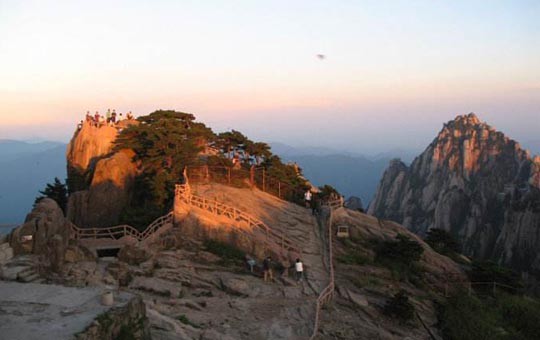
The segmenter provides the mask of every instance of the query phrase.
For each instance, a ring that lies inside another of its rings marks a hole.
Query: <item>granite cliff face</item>
[[[409,167],[398,160],[393,160],[381,179],[377,192],[368,210],[369,214],[399,222],[414,232],[422,235],[430,228],[446,229],[459,238],[465,254],[483,259],[493,259],[521,270],[540,270],[540,157],[533,158],[515,142],[481,121],[472,113],[468,115],[459,116],[444,125],[438,135],[422,154],[415,159]]]
[[[71,192],[68,203],[67,214],[68,219],[80,227],[104,227],[118,224],[120,214],[129,201],[131,189],[137,173],[137,164],[132,161],[135,152],[127,149],[113,152],[114,142],[118,134],[118,129],[132,121],[123,121],[123,126],[112,127],[106,126],[98,127],[85,123],[82,128],[76,132],[68,146],[66,157],[68,166],[68,182]]]

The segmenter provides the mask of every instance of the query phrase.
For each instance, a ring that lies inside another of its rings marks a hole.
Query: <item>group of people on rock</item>
[[[130,120],[134,119],[134,117],[130,110],[124,118],[122,113],[117,114],[115,109],[108,109],[105,115],[101,115],[97,110],[93,116],[88,110],[86,113],[85,119],[86,123],[90,124],[95,127],[108,126],[114,126],[120,122],[125,119]],[[84,121],[81,121],[78,127],[80,131],[84,122]]]
[[[267,256],[262,262],[262,266],[263,278],[264,282],[274,282],[274,270],[275,264],[272,259],[271,256]],[[304,267],[302,262],[298,257],[293,266],[294,267],[295,277],[296,281],[298,282],[303,280],[303,276]],[[254,273],[254,269],[256,265],[256,261],[250,256],[246,255],[246,262],[251,273]]]

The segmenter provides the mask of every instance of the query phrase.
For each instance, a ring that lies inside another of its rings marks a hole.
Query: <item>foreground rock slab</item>
[[[115,338],[124,330],[129,328],[133,339],[148,339],[147,331],[145,309],[141,299],[131,294],[123,292],[115,294],[115,303],[111,306],[102,306],[100,300],[103,290],[99,288],[76,288],[30,283],[0,282],[0,334],[2,339],[18,340],[47,339],[92,339]]]

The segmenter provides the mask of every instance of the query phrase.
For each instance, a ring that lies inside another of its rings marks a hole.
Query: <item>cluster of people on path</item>
[[[262,264],[263,278],[264,282],[274,282],[274,269],[275,265],[271,257],[272,256],[268,256],[263,260]],[[294,264],[295,278],[297,282],[302,282],[303,278],[304,266],[302,261],[298,257]],[[246,262],[251,273],[254,273],[254,268],[257,262],[251,257],[246,255]]]
[[[108,109],[105,115],[101,115],[97,110],[93,116],[88,110],[86,113],[85,119],[86,123],[90,124],[95,127],[108,126],[114,126],[120,122],[125,119],[130,120],[134,119],[134,117],[130,110],[124,118],[122,113],[117,114],[115,109]],[[78,126],[79,130],[82,128],[84,121],[81,121]]]

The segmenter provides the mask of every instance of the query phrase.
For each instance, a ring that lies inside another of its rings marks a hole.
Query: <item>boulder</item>
[[[10,244],[15,255],[26,254],[31,254],[42,255],[44,259],[48,260],[50,267],[53,271],[59,272],[64,264],[64,256],[73,232],[73,226],[64,216],[62,211],[58,205],[54,200],[48,198],[44,198],[37,203],[33,209],[27,216],[24,224],[13,230],[10,239]]]
[[[360,307],[367,307],[370,305],[369,304],[365,296],[355,293],[350,290],[347,290],[348,299],[356,305]]]
[[[148,248],[141,245],[134,244],[132,245],[126,245],[119,251],[118,255],[118,259],[131,265],[138,265],[146,261],[151,257],[151,253]]]

